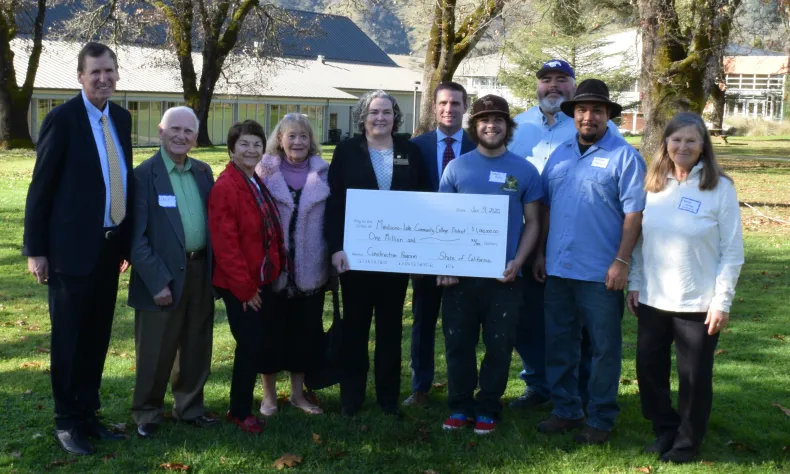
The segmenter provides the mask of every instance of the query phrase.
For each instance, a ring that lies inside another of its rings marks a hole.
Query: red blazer
[[[209,197],[208,206],[208,222],[215,262],[212,282],[214,286],[228,290],[243,303],[254,297],[259,287],[269,283],[261,280],[261,267],[264,257],[264,235],[259,207],[244,177],[232,164],[228,163],[225,169],[218,177]],[[279,248],[280,243],[272,242],[270,247]]]

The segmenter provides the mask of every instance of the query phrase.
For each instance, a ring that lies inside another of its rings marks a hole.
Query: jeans
[[[546,341],[544,303],[545,284],[535,280],[531,273],[531,262],[527,262],[522,271],[523,277],[523,298],[524,302],[516,338],[515,348],[521,359],[523,369],[519,376],[526,384],[529,390],[546,399],[550,399],[550,392],[546,378]],[[587,329],[583,327],[581,345],[581,360],[579,368],[579,389],[583,404],[589,399],[587,389],[592,361],[589,335]]]
[[[432,275],[426,275],[421,278],[412,280],[413,289],[412,304],[413,320],[411,346],[412,392],[429,392],[434,380],[435,364],[434,357],[437,320],[441,305],[443,288],[436,286],[436,277]]]
[[[622,344],[621,320],[624,309],[624,294],[620,291],[608,291],[603,283],[551,277],[547,279],[545,295],[545,314],[547,350],[546,359],[546,375],[554,406],[553,415],[563,419],[578,419],[584,416],[579,388],[579,368],[581,356],[582,329],[586,327],[589,333],[592,353],[592,365],[588,384],[589,400],[587,404],[587,424],[599,430],[610,431],[619,412],[617,397],[621,370]]]

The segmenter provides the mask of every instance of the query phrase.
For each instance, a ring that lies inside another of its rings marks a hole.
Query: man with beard
[[[573,117],[578,135],[557,147],[551,155],[542,174],[543,200],[542,225],[544,232],[535,259],[535,279],[546,280],[545,299],[546,345],[552,349],[546,352],[546,375],[554,408],[550,417],[536,427],[541,433],[563,433],[576,428],[584,429],[573,438],[579,443],[600,444],[607,440],[619,410],[617,399],[622,353],[621,319],[624,309],[624,294],[632,253],[641,229],[642,212],[645,205],[644,180],[646,165],[639,153],[621,138],[607,131],[607,120],[619,116],[623,107],[610,100],[608,88],[602,80],[590,79],[580,83],[573,99],[561,103],[562,112]],[[582,327],[588,330],[593,358],[588,386],[587,419],[582,408],[578,376]]]
[[[495,429],[502,408],[500,400],[506,388],[511,357],[522,301],[519,271],[535,245],[539,231],[539,200],[542,194],[538,173],[534,166],[508,151],[506,146],[514,131],[515,124],[509,115],[509,106],[503,98],[488,94],[474,102],[468,128],[469,135],[477,145],[476,149],[453,160],[443,174],[439,191],[451,193],[505,195],[509,199],[506,262],[506,267],[500,279],[439,276],[436,283],[444,287],[443,319],[448,377],[448,399],[451,415],[443,424],[443,429],[456,429],[473,424],[476,434],[488,434]],[[486,351],[479,370],[479,392],[473,395],[478,383],[476,350],[481,327]]]
[[[535,73],[538,79],[537,94],[539,104],[513,118],[518,126],[512,142],[508,146],[509,151],[528,160],[542,173],[550,154],[558,145],[574,137],[577,132],[572,118],[561,111],[561,104],[572,97],[576,89],[574,69],[565,61],[558,59],[550,59]],[[523,270],[523,287],[524,304],[515,342],[515,349],[521,358],[523,367],[520,377],[527,385],[522,395],[509,404],[515,409],[529,409],[546,403],[549,399],[549,390],[546,382],[545,365],[546,348],[543,298],[545,283],[532,277],[533,254],[528,260]],[[579,373],[581,396],[586,400],[586,388],[592,355],[589,351],[589,339],[586,329],[582,329],[582,355]],[[611,120],[607,122],[609,133],[620,136],[619,130]]]
[[[434,91],[434,109],[437,125],[436,129],[412,139],[422,152],[433,190],[437,192],[442,174],[447,165],[457,157],[474,149],[476,144],[470,140],[468,135],[462,128],[463,116],[467,109],[467,93],[463,86],[457,83],[449,81],[440,83]],[[411,349],[412,393],[403,403],[404,406],[423,406],[428,404],[428,394],[433,382],[435,365],[434,361],[436,325],[441,304],[442,288],[436,285],[435,279],[417,276],[413,276],[412,281],[413,290],[412,303],[413,316]]]

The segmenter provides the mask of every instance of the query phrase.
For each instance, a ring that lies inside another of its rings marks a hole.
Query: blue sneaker
[[[473,423],[471,419],[465,415],[458,413],[453,414],[443,423],[442,428],[446,430],[456,430],[464,427]]]
[[[494,431],[496,427],[497,422],[492,419],[488,417],[482,416],[478,416],[475,423],[474,428],[474,432],[479,435],[483,435],[488,434]]]

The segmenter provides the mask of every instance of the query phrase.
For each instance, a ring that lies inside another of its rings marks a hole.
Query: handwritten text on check
[[[359,190],[347,190],[344,246],[350,269],[387,272],[498,278],[502,276],[506,263],[508,200],[507,196],[387,191]]]

